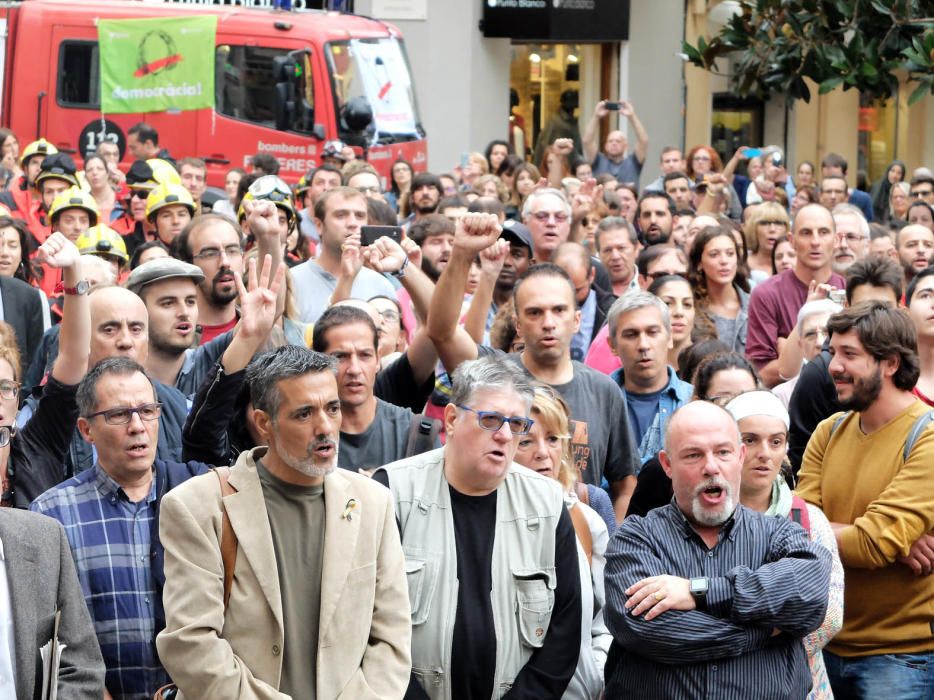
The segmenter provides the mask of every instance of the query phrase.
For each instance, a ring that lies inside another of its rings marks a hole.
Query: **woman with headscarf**
[[[892,185],[898,182],[904,181],[907,172],[906,165],[901,160],[894,160],[888,167],[884,176],[873,183],[870,192],[871,197],[876,220],[881,222],[886,220],[886,215],[888,211],[889,198]]]

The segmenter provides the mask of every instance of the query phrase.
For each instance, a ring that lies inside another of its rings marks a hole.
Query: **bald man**
[[[607,600],[606,621],[615,639],[606,664],[606,697],[662,698],[695,696],[715,678],[716,687],[731,687],[731,697],[805,697],[811,686],[811,676],[801,638],[821,625],[825,615],[832,557],[820,544],[812,544],[804,530],[790,519],[769,517],[738,504],[745,451],[736,423],[725,410],[711,403],[694,401],[677,410],[669,421],[660,460],[673,485],[674,501],[646,515],[626,518],[607,550],[605,576]]]
[[[638,187],[640,174],[646,157],[649,142],[647,132],[635,112],[631,104],[625,101],[616,103],[601,100],[596,106],[593,115],[586,128],[582,139],[585,161],[592,163],[592,171],[594,176],[608,173],[614,176],[619,183],[631,183]],[[619,115],[627,119],[635,132],[637,139],[635,150],[627,155],[628,140],[622,130],[612,130],[607,134],[603,153],[599,152],[597,144],[600,130],[600,120],[609,115],[611,111],[618,111]]]
[[[145,304],[139,296],[121,287],[112,286],[92,288],[89,297],[91,335],[89,369],[104,359],[115,357],[125,357],[145,366],[149,351],[148,316]],[[182,432],[189,408],[185,395],[176,388],[153,380],[157,398],[162,405],[159,425],[156,458],[167,461],[181,462]],[[76,427],[64,466],[62,480],[74,476],[94,466],[96,457],[91,445],[84,440]]]
[[[906,284],[910,282],[917,273],[931,265],[934,254],[934,232],[922,224],[913,224],[904,227],[896,233],[896,249],[905,274]]]

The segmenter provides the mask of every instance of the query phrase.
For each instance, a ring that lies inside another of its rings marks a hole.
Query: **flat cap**
[[[197,283],[203,281],[205,276],[199,267],[170,257],[163,257],[151,260],[137,267],[130,275],[126,283],[126,288],[137,294],[146,286],[152,283],[173,278],[189,278]]]

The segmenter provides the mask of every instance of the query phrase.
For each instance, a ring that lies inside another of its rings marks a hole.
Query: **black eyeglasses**
[[[0,380],[0,398],[7,400],[15,399],[18,395],[20,386],[17,382],[10,380]]]
[[[131,198],[138,198],[144,200],[148,198],[149,192],[148,190],[142,190],[133,189],[131,192]]]
[[[504,423],[508,423],[511,432],[515,435],[527,435],[534,424],[533,420],[527,417],[519,416],[506,416],[498,412],[488,411],[479,411],[471,407],[460,404],[456,404],[457,407],[471,412],[477,415],[478,424],[482,429],[494,432],[500,430]]]
[[[192,259],[199,260],[212,261],[220,258],[222,251],[218,248],[207,248],[192,256]],[[239,244],[231,244],[223,248],[223,253],[229,258],[242,256],[243,250]]]
[[[143,404],[135,407],[125,407],[115,408],[97,412],[85,417],[89,420],[98,416],[103,416],[105,423],[112,425],[124,425],[130,423],[134,414],[138,414],[142,421],[152,421],[157,419],[161,414],[161,402]]]

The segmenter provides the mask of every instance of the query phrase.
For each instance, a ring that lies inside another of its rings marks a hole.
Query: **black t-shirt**
[[[639,461],[626,407],[626,400],[619,387],[610,377],[576,361],[572,361],[574,377],[567,384],[551,386],[568,403],[571,413],[571,449],[575,467],[582,481],[599,487],[604,477],[611,483],[636,473]],[[522,362],[520,354],[505,354],[491,347],[478,345],[478,356],[504,356],[513,362],[529,376],[534,378]]]
[[[453,699],[478,698],[486,700],[492,696],[492,684],[495,671],[496,640],[493,622],[491,593],[492,559],[496,521],[496,493],[478,497],[464,496],[449,486],[457,552],[458,578],[458,604],[452,643],[451,682]],[[550,625],[543,644],[520,671],[504,700],[560,700],[576,669],[581,642],[580,576],[575,532],[568,511],[563,508],[555,529],[555,601]],[[422,700],[428,696],[413,674],[404,700]],[[383,469],[374,475],[374,480],[389,488],[389,474]]]
[[[812,433],[821,421],[842,410],[838,401],[834,384],[829,371],[830,355],[828,351],[829,343],[825,343],[821,353],[811,361],[804,365],[789,402],[790,427],[788,440],[789,446],[789,459],[796,476],[802,463],[804,453]]]
[[[461,494],[449,485],[457,553],[458,596],[452,648],[451,686],[453,700],[488,700],[493,695],[493,672],[496,662],[496,644],[491,595],[492,584],[491,577],[496,514],[497,491],[481,497]]]
[[[364,432],[356,434],[340,432],[340,443],[338,455],[338,467],[354,471],[361,469],[373,469],[401,459],[405,456],[413,413],[410,409],[397,406],[377,398],[377,407],[374,419]],[[440,447],[440,441],[436,441],[434,447]]]
[[[434,387],[434,377],[433,373],[421,386],[416,383],[412,367],[407,356],[404,352],[400,357],[378,372],[374,386],[374,394],[380,399],[396,406],[410,409],[415,413],[421,413]]]
[[[652,509],[666,505],[672,500],[673,492],[671,479],[666,475],[657,456],[657,455],[648,460],[642,467],[637,477],[637,484],[630,501],[626,516],[636,515],[644,517]]]

